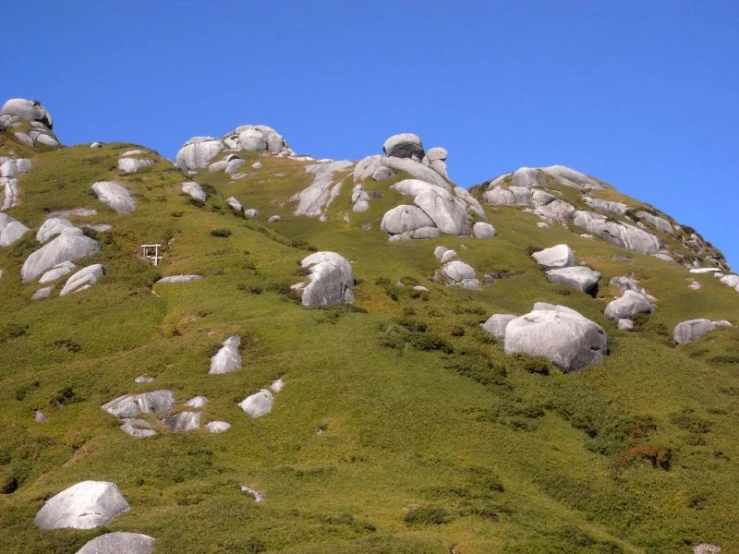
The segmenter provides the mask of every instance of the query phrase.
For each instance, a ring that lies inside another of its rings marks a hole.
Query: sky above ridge
[[[443,146],[449,150],[448,169],[452,179],[466,187],[523,166],[566,165],[605,180],[624,193],[650,204],[697,230],[723,251],[732,267],[739,271],[739,246],[735,231],[739,213],[739,2],[732,0],[498,0],[374,0],[370,2],[337,0],[261,2],[243,1],[37,0],[30,11],[26,2],[9,2],[3,8],[0,56],[0,101],[13,97],[40,99],[54,118],[54,129],[63,144],[122,141],[143,144],[171,158],[190,136],[221,135],[242,124],[267,124],[282,133],[296,152],[337,159],[357,159],[380,152],[385,137],[402,132],[418,133],[426,147]]]

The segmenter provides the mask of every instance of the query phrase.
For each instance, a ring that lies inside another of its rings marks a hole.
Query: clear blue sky
[[[41,99],[55,119],[55,130],[65,145],[95,140],[139,142],[171,158],[191,135],[220,135],[243,123],[265,123],[284,135],[296,151],[320,157],[355,159],[379,152],[385,137],[402,131],[419,133],[426,147],[447,147],[450,176],[465,187],[522,166],[564,164],[606,180],[623,192],[651,204],[696,229],[724,252],[734,268],[739,270],[739,246],[735,240],[739,212],[739,0],[548,0],[466,1],[417,0],[147,1],[44,1],[5,3],[0,41],[0,96]]]

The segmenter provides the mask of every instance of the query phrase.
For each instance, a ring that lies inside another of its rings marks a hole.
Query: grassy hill
[[[327,222],[294,215],[290,197],[311,183],[304,162],[255,154],[242,155],[249,165],[259,159],[263,168],[233,184],[225,174],[202,170],[195,178],[210,193],[203,206],[181,193],[184,173],[151,151],[152,166],[131,175],[119,175],[116,160],[131,144],[33,150],[0,133],[0,155],[32,156],[33,170],[21,178],[22,204],[8,213],[35,231],[0,253],[0,487],[0,551],[11,553],[73,553],[94,536],[111,531],[131,531],[155,537],[155,552],[382,553],[688,553],[699,542],[719,543],[727,553],[739,549],[739,479],[739,329],[719,329],[686,346],[675,346],[671,331],[679,321],[701,317],[738,321],[739,295],[710,275],[689,275],[687,268],[589,239],[558,226],[540,229],[535,216],[513,207],[484,207],[499,236],[489,240],[444,236],[430,240],[390,243],[378,227],[383,214],[402,199],[388,181],[371,185],[382,194],[365,214],[352,214],[348,183],[329,209]],[[544,359],[509,355],[479,324],[495,313],[526,314],[537,300],[570,306],[605,328],[611,351],[605,362],[565,375]],[[101,243],[101,251],[82,264],[103,263],[108,273],[90,290],[63,297],[30,301],[39,284],[21,282],[20,267],[38,245],[32,236],[51,211],[96,208],[97,216],[69,216],[74,224],[110,224],[110,232],[84,231]],[[233,427],[223,434],[160,432],[157,436],[138,440],[119,431],[120,422],[99,406],[125,393],[172,389],[179,404],[199,394],[208,397],[202,421],[225,420]],[[101,529],[41,531],[32,522],[44,501],[72,484],[89,479],[116,482],[132,508]],[[304,308],[288,287],[303,278],[298,261],[317,249],[335,251],[350,260],[357,280],[354,306]],[[548,282],[529,252],[565,242],[602,275],[596,298]],[[603,317],[604,306],[619,293],[607,285],[611,277],[632,273],[657,301],[657,309],[628,333]],[[479,272],[501,276],[478,292],[445,286],[430,279],[439,264],[432,251],[437,244],[453,248]],[[134,214],[116,214],[96,199],[89,186],[100,180],[114,180],[132,191],[137,207]],[[209,360],[224,339],[242,335],[244,369],[227,375],[208,375]],[[286,382],[271,413],[254,421],[236,403],[280,377]],[[139,256],[139,244],[162,243],[163,263],[157,268]],[[182,273],[203,275],[202,280],[182,284],[154,284],[160,277]],[[229,195],[263,215],[248,220],[228,208]],[[248,484],[267,495],[260,505],[239,487]],[[688,289],[688,276],[702,283],[700,292]],[[156,378],[151,384],[135,383],[140,374]],[[609,186],[602,198],[623,198]],[[46,423],[34,422],[35,410],[45,414]],[[281,222],[266,223],[269,215],[281,215]]]

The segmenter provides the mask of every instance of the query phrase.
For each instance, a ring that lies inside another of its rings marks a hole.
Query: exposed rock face
[[[608,220],[605,216],[584,211],[576,211],[573,217],[574,224],[602,237],[606,241],[617,246],[646,254],[655,254],[662,248],[660,240],[652,234],[631,225]]]
[[[18,185],[18,177],[31,170],[32,164],[32,160],[23,158],[17,159],[5,157],[0,157],[0,189],[2,189],[4,196],[3,202],[0,206],[0,212],[20,205],[20,191]]]
[[[105,268],[100,264],[93,264],[78,271],[69,278],[60,292],[60,296],[65,296],[69,294],[79,292],[87,289],[94,285],[97,281],[97,280],[105,275]]]
[[[348,161],[333,161],[306,166],[305,171],[314,175],[314,180],[309,187],[293,196],[290,200],[299,203],[294,214],[315,217],[324,215],[325,211],[339,194],[343,180],[334,183],[334,173],[345,171],[353,164]]]
[[[562,306],[553,306],[542,303],[536,303],[532,312],[510,321],[505,329],[505,354],[524,353],[535,356],[544,356],[565,372],[571,372],[601,361],[608,352],[607,338],[605,332],[600,326],[573,310]]]
[[[601,276],[600,273],[587,267],[577,266],[547,270],[546,277],[549,282],[568,286],[587,293],[591,292],[596,287]]]
[[[219,140],[212,137],[193,137],[185,143],[181,149],[176,153],[175,165],[180,168],[189,170],[206,167],[209,161],[219,153],[224,147],[223,143]]]
[[[506,328],[510,322],[517,318],[518,316],[511,314],[493,314],[486,322],[480,325],[484,328],[483,329],[494,336],[499,339],[505,339]]]
[[[53,129],[53,120],[50,114],[46,109],[39,101],[15,98],[7,100],[0,111],[0,115],[7,116],[1,119],[7,125],[9,124],[5,121],[12,121],[13,116],[23,120],[39,122],[50,130]]]
[[[141,534],[124,532],[115,532],[99,536],[86,543],[76,554],[150,554],[153,548],[155,539],[149,536]]]
[[[11,245],[22,238],[23,235],[31,229],[6,214],[0,212],[0,247],[6,247]]]
[[[399,235],[409,233],[425,227],[434,227],[434,223],[423,210],[415,206],[407,205],[402,205],[389,210],[383,217],[380,227],[382,231],[394,235]]]
[[[347,260],[335,252],[317,252],[301,260],[301,266],[310,270],[307,282],[300,283],[291,287],[301,295],[303,305],[310,307],[331,304],[344,303],[353,303],[354,295],[351,289],[355,283],[351,266]]]
[[[414,158],[418,161],[421,161],[425,155],[421,140],[417,135],[410,133],[403,133],[389,137],[383,145],[383,151],[388,157],[407,158]]]
[[[186,432],[199,429],[200,427],[200,422],[201,412],[183,411],[163,419],[162,423],[174,432]]]
[[[592,207],[598,211],[610,213],[610,214],[623,215],[627,212],[628,206],[624,203],[608,201],[602,199],[592,198],[588,196],[583,196],[583,200]]]
[[[136,394],[130,394],[119,397],[103,405],[102,409],[119,418],[128,418],[133,417],[141,413],[149,413],[153,414],[165,412],[174,408],[174,395],[169,389],[149,392]]]
[[[221,433],[226,431],[230,429],[232,425],[227,422],[223,421],[212,421],[205,425],[207,430],[211,433]]]
[[[675,232],[670,222],[663,218],[644,211],[640,211],[635,214],[639,219],[648,225],[658,230],[666,233],[673,236]]]
[[[540,251],[532,254],[532,256],[540,266],[553,269],[569,267],[573,266],[575,262],[575,253],[567,244],[561,244]]]
[[[66,228],[57,237],[30,255],[24,263],[21,272],[23,282],[27,282],[42,274],[47,270],[63,262],[77,260],[98,252],[100,247],[97,241],[85,236],[79,228]]]
[[[271,392],[266,389],[261,389],[260,391],[244,399],[239,405],[248,415],[255,419],[263,416],[271,412],[274,402],[274,398]]]
[[[236,198],[232,196],[227,199],[227,204],[228,204],[230,208],[238,213],[243,213],[244,208],[243,207],[243,206]]]
[[[694,319],[681,322],[675,327],[673,335],[677,344],[686,344],[695,341],[703,335],[721,326],[731,326],[730,322],[722,321],[711,321],[707,319]]]
[[[92,189],[100,201],[101,201],[119,214],[125,214],[135,212],[135,203],[129,191],[123,186],[114,182],[98,182],[92,185]]]
[[[635,315],[643,313],[650,313],[654,310],[654,306],[650,302],[645,296],[633,290],[626,290],[621,297],[609,303],[604,312],[606,318],[614,320],[619,320],[632,317]]]
[[[240,351],[241,337],[237,335],[234,335],[225,340],[217,353],[211,358],[209,374],[226,374],[237,370],[242,367],[242,360]]]
[[[114,483],[102,481],[84,481],[70,487],[61,492],[47,501],[34,518],[34,522],[41,530],[47,530],[64,528],[85,529],[90,529],[106,524],[123,512],[127,511],[130,507],[118,488]]]
[[[136,157],[121,157],[118,161],[118,168],[121,173],[128,174],[135,173],[146,167],[152,166],[155,162],[153,160],[134,158]]]

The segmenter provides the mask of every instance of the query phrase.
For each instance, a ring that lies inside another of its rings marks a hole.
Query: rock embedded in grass
[[[705,334],[716,329],[718,327],[722,327],[733,326],[729,321],[713,321],[703,318],[687,320],[677,324],[674,330],[673,335],[675,342],[679,344],[686,344],[696,340]]]
[[[127,188],[115,182],[101,181],[93,184],[91,188],[99,200],[119,214],[126,214],[133,213],[136,209],[134,200]]]
[[[494,314],[484,323],[480,325],[484,330],[493,335],[499,339],[504,339],[505,337],[506,328],[510,322],[517,318],[518,316],[511,314]]]
[[[306,282],[298,283],[292,287],[301,297],[301,301],[304,306],[310,307],[344,303],[352,303],[354,299],[352,288],[354,284],[354,278],[351,264],[342,256],[334,252],[323,251],[309,255],[301,261],[301,267],[310,271]]]
[[[112,482],[98,481],[83,481],[68,488],[49,499],[35,516],[34,522],[41,530],[46,530],[66,528],[83,529],[91,529],[108,523],[118,515],[130,509],[129,505],[116,485]]]
[[[114,532],[98,536],[85,544],[76,554],[150,554],[153,550],[155,539],[149,536],[137,533],[123,532]]]
[[[31,230],[30,228],[4,213],[0,213],[0,247],[6,247],[13,244],[22,238],[24,234]]]
[[[211,358],[209,374],[214,375],[218,375],[230,373],[242,368],[242,359],[240,351],[241,341],[241,336],[235,335],[225,340],[217,353]]]
[[[101,250],[98,242],[84,235],[78,227],[64,229],[58,236],[28,256],[21,269],[22,282],[28,282],[52,268],[65,261],[74,261],[91,255]]]
[[[274,397],[270,391],[266,389],[261,389],[260,391],[245,398],[239,405],[242,409],[245,412],[254,419],[261,417],[271,412],[274,402]]]
[[[547,270],[545,275],[548,281],[554,284],[565,285],[584,292],[589,293],[595,289],[601,276],[600,273],[590,268],[582,266],[575,266]]]
[[[618,320],[632,317],[639,314],[647,314],[652,312],[656,307],[650,303],[648,298],[641,293],[631,290],[626,290],[621,297],[609,303],[605,309],[604,314],[605,317],[612,320]]]
[[[123,395],[101,406],[102,409],[119,418],[133,417],[141,413],[145,413],[156,414],[166,412],[174,408],[175,403],[172,391],[166,390],[160,390],[143,393]]]
[[[560,244],[534,253],[531,255],[541,267],[556,269],[574,266],[575,261],[575,253],[567,244]]]
[[[58,296],[65,296],[72,293],[76,293],[91,287],[96,283],[99,278],[105,276],[105,268],[100,264],[93,264],[82,269],[71,275],[60,292]]]

